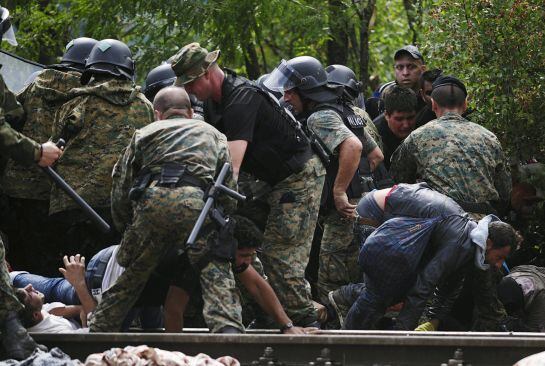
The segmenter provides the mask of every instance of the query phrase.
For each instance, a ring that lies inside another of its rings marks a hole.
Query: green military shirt
[[[337,150],[344,140],[350,137],[356,137],[344,123],[340,115],[332,110],[319,110],[307,118],[307,128],[314,133],[322,142],[325,146],[333,155],[338,156],[339,151]],[[364,137],[359,139],[363,144],[362,154],[366,155],[371,151],[377,147],[376,143],[366,130],[364,133]]]
[[[545,332],[545,268],[531,265],[524,265],[513,268],[508,276],[515,280],[521,288],[524,296],[524,314],[523,319],[524,325],[534,332]]]
[[[14,96],[7,87],[1,75],[0,76],[0,104],[1,108],[0,115],[0,173],[3,173],[8,157],[22,164],[29,165],[37,162],[40,157],[40,145],[36,142],[17,132],[6,122],[4,115],[7,109],[13,111],[17,109],[13,105],[13,103],[17,104]]]
[[[22,131],[23,134],[37,141],[46,141],[51,137],[54,118],[56,113],[65,102],[76,96],[72,91],[81,90],[80,73],[75,71],[66,72],[54,69],[45,69],[21,92],[17,95],[17,99],[23,106],[26,118]],[[51,182],[38,167],[30,168],[22,166],[10,159],[5,176],[1,179],[5,194],[14,198],[44,200],[49,200],[51,188]]]
[[[86,86],[73,91],[79,95],[64,104],[57,113],[53,129],[53,141],[63,137],[67,143],[64,154],[56,163],[56,170],[78,194],[92,206],[96,208],[110,208],[111,174],[114,165],[136,129],[141,128],[153,121],[153,109],[151,104],[140,91],[140,87],[135,87],[131,81],[109,78],[105,80],[95,80]],[[77,208],[79,207],[62,191],[53,185],[50,198],[50,214]]]
[[[158,172],[164,163],[177,163],[185,165],[188,172],[194,177],[208,183],[212,183],[216,173],[220,171],[225,163],[230,163],[230,157],[226,137],[212,126],[200,120],[171,117],[170,119],[155,122],[136,131],[124,153],[115,166],[113,174],[112,199],[112,211],[114,222],[120,231],[132,220],[131,202],[128,197],[129,191],[135,179],[140,171],[147,168],[154,172]],[[236,186],[230,175],[225,184],[232,187]]]
[[[430,122],[411,133],[392,155],[390,172],[397,182],[413,183],[423,181],[427,183],[432,188],[458,201],[481,203],[492,201],[509,201],[511,186],[511,179],[508,165],[501,146],[496,136],[484,127],[466,120],[458,114],[449,112],[440,118]]]

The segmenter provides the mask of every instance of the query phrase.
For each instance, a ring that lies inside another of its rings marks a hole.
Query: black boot
[[[40,349],[44,351],[48,351],[46,347],[42,345],[38,345],[30,336],[25,328],[21,324],[16,312],[10,312],[6,318],[2,330],[2,344],[8,358],[12,358],[18,360],[23,360],[29,357],[36,349]]]

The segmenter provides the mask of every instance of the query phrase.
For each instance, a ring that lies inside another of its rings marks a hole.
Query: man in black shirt
[[[433,82],[441,75],[442,71],[441,69],[433,69],[425,71],[421,76],[420,79],[420,89],[419,93],[421,98],[425,101],[426,104],[424,108],[420,109],[416,117],[416,128],[423,126],[424,124],[437,118],[436,114],[432,109],[431,95]]]
[[[272,189],[268,196],[270,211],[264,234],[262,259],[271,283],[289,317],[298,325],[305,326],[314,325],[316,321],[316,312],[311,300],[310,287],[304,277],[305,268],[308,261],[313,233],[317,218],[321,193],[325,176],[325,168],[312,151],[309,143],[299,134],[303,132],[277,102],[255,84],[229,70],[223,70],[216,63],[220,50],[209,52],[196,42],[183,47],[171,60],[173,69],[177,76],[176,83],[205,102],[204,107],[205,120],[219,129],[227,137],[235,178],[242,170],[271,185]]]
[[[393,153],[401,143],[415,128],[416,114],[416,104],[417,106],[416,94],[410,89],[395,85],[391,89],[385,98],[385,112],[378,117],[373,121],[379,132],[382,138],[383,144],[384,164],[388,170],[390,167],[390,160]]]

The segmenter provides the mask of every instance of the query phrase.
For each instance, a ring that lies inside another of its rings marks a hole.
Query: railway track
[[[189,355],[204,353],[214,357],[230,355],[236,358],[244,365],[309,365],[310,361],[317,365],[333,365],[405,366],[422,365],[439,366],[452,358],[456,349],[461,349],[464,354],[457,354],[465,363],[475,366],[489,366],[512,365],[517,361],[525,357],[545,350],[545,336],[538,333],[471,333],[437,332],[430,333],[414,332],[354,331],[323,331],[318,335],[292,336],[281,335],[270,331],[251,331],[243,335],[222,335],[205,333],[204,330],[193,329],[181,334],[153,333],[55,334],[32,334],[35,339],[49,347],[59,347],[73,358],[77,358],[83,361],[88,354],[104,351],[110,348],[144,344],[162,349],[180,351]]]

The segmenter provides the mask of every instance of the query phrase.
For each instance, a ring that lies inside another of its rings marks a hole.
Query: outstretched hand
[[[65,255],[63,258],[64,268],[59,268],[59,270],[70,284],[75,287],[79,284],[85,283],[85,257],[79,254],[69,257]]]

